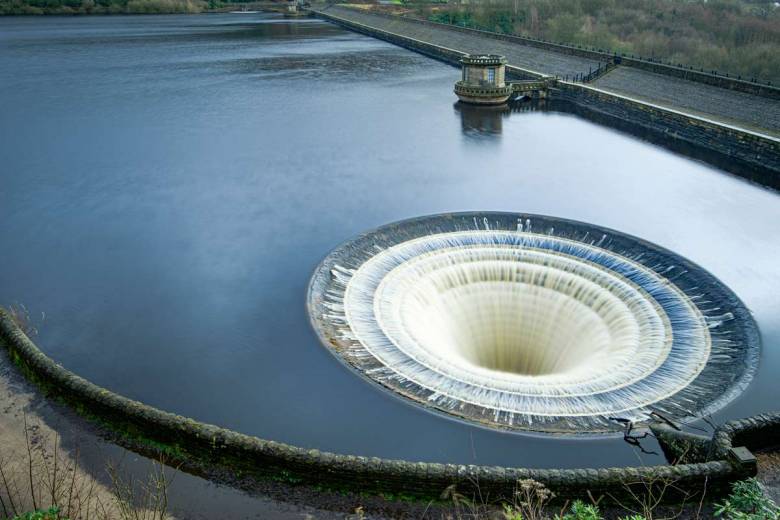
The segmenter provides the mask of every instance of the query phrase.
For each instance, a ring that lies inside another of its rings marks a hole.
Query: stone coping
[[[458,65],[463,57],[468,55],[468,53],[423,41],[400,34],[380,29],[338,16],[323,10],[311,10],[318,17],[357,32],[381,39],[402,47],[408,48],[436,59],[451,64]],[[548,75],[532,70],[506,64],[506,72],[526,78],[546,78]]]
[[[530,478],[543,483],[557,494],[561,500],[591,494],[617,496],[630,483],[649,483],[673,480],[677,489],[699,491],[706,480],[708,489],[726,489],[731,482],[754,475],[755,468],[742,465],[728,456],[731,444],[746,432],[758,433],[766,431],[776,434],[780,418],[779,414],[727,424],[716,433],[711,456],[685,464],[652,466],[590,469],[538,469],[417,462],[338,454],[302,448],[251,436],[164,411],[109,391],[71,372],[48,357],[22,331],[8,312],[0,307],[0,341],[23,373],[49,395],[75,408],[77,412],[108,430],[139,451],[165,454],[170,462],[196,468],[216,468],[233,474],[315,486],[320,488],[414,499],[438,499],[445,489],[454,484],[462,492],[476,489],[496,499],[511,498],[518,480]]]
[[[502,65],[507,63],[507,59],[501,55],[495,55],[489,54],[481,55],[467,54],[460,59],[461,63],[467,65],[494,66]]]
[[[513,89],[512,84],[507,84],[503,86],[488,85],[484,86],[477,85],[473,85],[463,81],[458,81],[455,85],[454,90],[456,93],[474,96],[483,96],[487,97],[494,96],[510,95]]]
[[[780,147],[780,138],[769,134],[726,123],[722,121],[686,112],[670,107],[660,105],[628,96],[605,90],[593,86],[580,83],[558,80],[559,84],[567,85],[572,88],[577,88],[598,93],[602,95],[624,100],[639,105],[644,105],[654,109],[705,123],[710,125],[729,129],[743,134],[750,137],[757,138],[771,142],[776,146]]]

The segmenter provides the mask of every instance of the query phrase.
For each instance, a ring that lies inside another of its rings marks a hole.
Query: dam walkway
[[[628,97],[723,124],[775,137],[780,137],[780,99],[744,92],[629,66],[618,65],[588,84],[602,91]],[[561,78],[585,75],[607,63],[607,54],[600,60],[595,52],[592,56],[571,54],[507,39],[495,38],[476,31],[467,31],[438,24],[372,12],[367,10],[342,6],[332,6],[324,10],[327,15],[437,46],[469,54],[490,53],[506,55],[508,65],[541,75],[557,76]]]

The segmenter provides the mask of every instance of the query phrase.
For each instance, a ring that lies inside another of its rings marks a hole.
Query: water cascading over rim
[[[551,432],[590,433],[620,429],[609,417],[644,421],[653,409],[681,421],[708,414],[726,405],[748,385],[758,363],[759,335],[747,309],[731,291],[708,272],[677,255],[640,239],[593,225],[545,216],[505,213],[466,213],[424,217],[390,224],[343,244],[326,257],[313,275],[308,294],[309,316],[324,345],[365,377],[418,404],[488,426]]]

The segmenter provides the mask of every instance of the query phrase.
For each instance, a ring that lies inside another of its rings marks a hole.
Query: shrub
[[[780,520],[780,509],[763,492],[757,480],[753,478],[737,482],[732,485],[732,492],[725,502],[716,505],[715,516],[724,517],[730,520]]]
[[[564,515],[560,520],[601,520],[602,518],[601,514],[597,506],[589,504],[586,504],[580,500],[576,500],[572,505],[569,513]]]
[[[37,510],[33,512],[29,512],[19,516],[15,516],[12,520],[68,520],[65,518],[60,516],[58,507],[52,507],[45,510]]]

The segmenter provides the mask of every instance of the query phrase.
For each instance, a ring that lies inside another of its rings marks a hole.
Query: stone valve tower
[[[462,70],[462,79],[455,84],[454,91],[461,102],[480,105],[500,105],[506,103],[512,94],[512,85],[505,82],[505,68],[507,61],[505,56],[486,54],[484,55],[466,55],[461,58]]]

